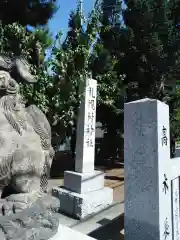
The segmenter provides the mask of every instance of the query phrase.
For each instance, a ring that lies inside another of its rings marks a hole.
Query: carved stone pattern
[[[3,192],[6,186],[11,186],[17,193],[12,195],[8,195],[5,199],[0,199],[0,214],[8,216],[30,206],[39,198],[43,197],[47,191],[49,173],[54,153],[51,143],[51,128],[45,116],[38,107],[33,105],[26,108],[19,93],[19,84],[11,77],[11,70],[17,68],[17,73],[22,74],[21,78],[25,80],[27,75],[27,81],[32,82],[34,81],[31,75],[28,71],[29,67],[27,66],[25,61],[16,61],[16,58],[2,57],[0,55],[0,149],[1,147],[0,156],[0,191]]]

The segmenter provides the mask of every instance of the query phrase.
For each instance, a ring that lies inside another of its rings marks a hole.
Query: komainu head
[[[28,83],[34,83],[36,82],[36,78],[30,73],[30,66],[26,60],[20,57],[11,57],[4,55],[0,55],[0,71],[2,71],[2,70],[7,72],[10,74],[11,78],[15,79],[17,82],[20,81],[22,81]]]

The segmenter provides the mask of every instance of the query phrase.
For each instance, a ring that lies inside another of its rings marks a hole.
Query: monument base
[[[95,171],[88,173],[80,173],[72,171],[65,171],[64,174],[64,188],[80,194],[84,194],[83,193],[95,191],[103,188],[104,186],[104,173],[100,171]]]
[[[85,193],[82,194],[76,193],[62,187],[53,188],[52,191],[53,196],[55,196],[59,198],[60,202],[60,211],[78,219],[82,219],[91,214],[96,213],[103,209],[104,209],[113,203],[113,189],[106,187],[103,188],[98,190]]]

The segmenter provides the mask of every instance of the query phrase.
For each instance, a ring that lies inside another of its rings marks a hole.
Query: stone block
[[[106,208],[113,203],[113,189],[106,187],[103,188],[96,191],[89,192],[81,194],[73,192],[62,187],[58,188],[53,188],[52,192],[53,196],[55,196],[59,198],[60,202],[60,211],[70,215],[78,219],[82,219],[91,214],[99,212],[101,210]]]
[[[172,231],[171,186],[171,169],[173,160],[170,161],[170,146],[169,123],[169,108],[166,104],[156,100],[150,99],[144,99],[125,104],[124,111],[124,170],[125,186],[124,191],[125,197],[124,218],[125,240],[132,240],[143,239],[152,240],[179,239],[177,238],[172,238]]]
[[[91,173],[81,173],[69,171],[65,171],[64,174],[64,186],[65,188],[77,193],[84,193],[92,191],[95,191],[104,188],[104,173],[100,171],[94,171]]]
[[[96,117],[96,108],[97,86],[97,81],[93,79],[87,79],[79,86],[80,94],[83,94],[84,97],[82,97],[81,102],[79,109],[78,115],[77,128],[76,149],[75,170],[77,172],[86,173],[95,171],[94,170],[94,165],[95,143],[95,139]]]

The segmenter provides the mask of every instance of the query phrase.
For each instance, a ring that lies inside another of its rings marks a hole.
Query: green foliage
[[[178,138],[180,138],[180,89],[178,88],[176,88],[176,90],[174,94],[172,96],[169,102],[170,108],[170,117],[171,123],[170,128],[171,126],[171,131],[172,135],[174,135]]]
[[[175,86],[176,79],[179,79],[180,62],[179,43],[180,31],[175,27],[179,20],[178,17],[179,1],[175,1],[129,0],[125,1],[126,7],[123,11],[121,8],[121,2],[113,0],[102,0],[100,16],[100,26],[99,36],[92,53],[91,67],[93,78],[98,79],[99,93],[99,106],[97,114],[107,130],[108,135],[112,137],[112,131],[116,136],[118,132],[123,133],[123,104],[127,101],[131,101],[147,97],[160,99],[160,100],[169,102],[171,114],[171,132],[179,131],[177,125],[179,115],[179,111],[177,107],[175,108],[174,104],[178,104],[179,94],[174,95],[165,86],[170,85]]]
[[[46,113],[54,131],[65,134],[71,133],[72,128],[76,126],[78,108],[83,94],[80,90],[86,78],[91,77],[98,81],[97,111],[97,121],[101,121],[111,140],[121,136],[123,132],[123,114],[124,102],[146,97],[155,98],[168,102],[170,106],[171,126],[171,132],[180,133],[180,126],[178,126],[180,118],[180,94],[178,89],[175,94],[166,89],[167,83],[173,86],[180,75],[180,32],[176,25],[180,19],[178,13],[180,4],[180,0],[175,1],[171,0],[167,1],[137,0],[126,0],[126,9],[122,10],[120,0],[103,0],[89,15],[87,20],[81,15],[80,6],[69,15],[69,28],[66,39],[62,41],[62,33],[58,33],[49,58],[45,61],[46,50],[52,46],[52,39],[47,27],[38,26],[47,22],[54,12],[56,4],[50,0],[40,4],[40,1],[20,1],[25,3],[19,9],[15,8],[11,18],[7,20],[0,10],[0,17],[2,21],[0,25],[0,51],[23,56],[31,63],[33,73],[39,81],[33,86],[21,85],[21,90],[28,104],[35,103]],[[33,31],[27,29],[26,24],[37,26]],[[1,5],[5,14],[8,10],[5,5]],[[18,16],[17,11],[23,12],[22,16],[17,20]],[[8,1],[12,12],[13,1]],[[45,12],[40,16],[41,11]]]
[[[56,43],[52,51],[51,62],[49,62],[53,76],[51,81],[52,86],[49,90],[49,95],[52,100],[51,102],[52,106],[50,111],[49,116],[53,123],[53,126],[67,133],[72,130],[72,127],[76,125],[77,113],[82,94],[80,91],[80,87],[83,83],[86,78],[91,76],[91,72],[89,68],[89,61],[91,54],[91,50],[97,35],[98,27],[97,22],[97,15],[96,10],[92,12],[87,21],[83,20],[82,23],[83,15],[82,17],[78,6],[76,12],[71,12],[69,20],[69,30],[66,39],[61,43],[61,33],[57,34]]]
[[[37,80],[37,82],[32,85],[28,84],[20,83],[20,91],[25,100],[27,105],[35,104],[36,105],[46,114],[50,111],[49,110],[51,99],[49,98],[48,91],[49,83],[51,79],[48,73],[48,68],[46,63],[44,63],[43,68],[32,68],[32,71],[35,76],[36,76]]]
[[[49,78],[47,68],[45,63],[44,65],[45,50],[52,45],[52,39],[47,29],[42,27],[38,28],[32,32],[27,31],[26,27],[16,23],[12,23],[4,26],[0,25],[0,53],[6,53],[13,56],[23,56],[27,59],[30,64],[32,74],[37,78],[38,82],[34,86],[30,85],[26,85],[25,83],[21,84],[21,92],[28,103],[34,103],[38,105],[44,112],[48,112],[48,96],[46,96],[46,90],[47,82]],[[37,41],[40,45],[40,51],[37,52],[36,47]],[[39,61],[44,64],[40,67],[38,63]]]
[[[4,25],[0,24],[0,52],[3,53],[7,53],[11,55],[19,56],[22,55],[28,60],[32,61],[33,59],[33,54],[36,48],[36,45],[38,41],[40,44],[40,48],[42,51],[42,55],[45,55],[45,50],[52,45],[52,39],[47,28],[45,27],[40,27],[36,29],[33,31],[29,31],[23,26],[17,23],[11,23],[13,24],[8,24],[4,26]],[[43,62],[43,56],[41,56]],[[32,64],[34,64],[33,61]]]
[[[127,8],[123,12],[123,16],[125,27],[121,27],[119,46],[119,48],[122,54],[120,59],[121,63],[121,68],[126,75],[125,84],[128,86],[127,91],[127,101],[133,100],[146,97],[156,98],[162,100],[165,98],[165,89],[164,85],[169,81],[174,81],[179,75],[179,41],[180,31],[174,26],[178,23],[174,23],[173,15],[175,10],[171,3],[174,1],[153,1],[149,0],[143,1],[139,0],[137,1],[126,1]]]
[[[43,3],[42,1],[19,1],[19,6],[16,1],[8,1],[1,1],[0,6],[0,17],[1,21],[0,26],[0,54],[7,54],[11,56],[22,56],[29,62],[31,69],[32,74],[38,79],[37,83],[33,85],[27,85],[24,83],[20,84],[20,89],[28,105],[33,103],[39,106],[43,112],[47,113],[49,108],[49,98],[47,94],[47,87],[50,77],[48,73],[48,68],[45,59],[47,49],[51,47],[53,42],[52,38],[46,25],[44,26],[39,26],[46,23],[50,17],[54,13],[55,5],[55,1],[47,1]],[[31,30],[26,24],[32,25],[37,27]]]
[[[112,109],[114,111],[118,110],[122,108],[120,100],[124,94],[123,86],[123,82],[125,75],[120,73],[117,69],[120,65],[119,58],[119,53],[117,53],[118,49],[116,49],[117,44],[118,40],[118,36],[120,19],[119,18],[121,14],[121,2],[117,0],[111,1],[107,0],[102,1],[100,13],[98,17],[100,26],[99,28],[98,37],[93,49],[91,56],[90,67],[92,72],[92,76],[98,81],[98,106],[105,106]]]

